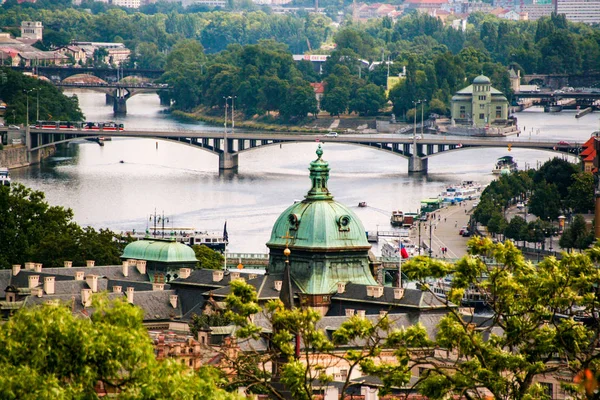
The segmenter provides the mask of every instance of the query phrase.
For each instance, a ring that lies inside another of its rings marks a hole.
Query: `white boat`
[[[505,156],[498,159],[492,171],[493,174],[504,175],[508,175],[518,170],[518,167],[512,156]]]
[[[410,239],[406,238],[398,238],[394,239],[380,240],[381,250],[381,256],[387,259],[398,258],[400,245],[400,240],[402,241],[402,245],[406,250],[410,257],[414,256],[418,254],[418,248]],[[424,254],[424,250],[420,253]]]
[[[11,178],[10,177],[8,168],[0,167],[0,186],[10,186],[11,182]]]
[[[481,185],[478,184],[472,181],[465,181],[458,185],[454,185],[449,187],[440,195],[440,199],[445,202],[449,202],[452,203],[457,202],[461,202],[467,200],[471,200],[477,198],[481,195]]]
[[[148,228],[145,232],[131,231],[124,232],[123,234],[138,239],[150,239],[155,238],[159,239],[163,238],[168,239],[173,239],[178,242],[191,246],[196,245],[204,245],[214,250],[223,251],[225,250],[225,242],[222,234],[203,231],[198,231],[193,228],[164,227]]]

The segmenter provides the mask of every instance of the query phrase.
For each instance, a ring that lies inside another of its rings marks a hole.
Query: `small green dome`
[[[143,239],[131,243],[125,247],[124,251],[121,257],[123,259],[133,259],[151,261],[156,261],[166,263],[185,263],[197,261],[194,250],[188,246],[171,240],[151,239]]]
[[[327,181],[329,177],[329,167],[327,162],[321,158],[322,152],[320,144],[317,150],[318,159],[312,162],[309,170],[312,186],[310,190],[303,201],[294,203],[279,216],[273,227],[270,240],[267,244],[268,247],[283,247],[288,246],[292,249],[327,251],[354,250],[368,250],[371,246],[367,241],[364,227],[355,213],[345,206],[333,200],[332,196],[327,187]]]
[[[490,84],[491,82],[490,80],[487,76],[481,75],[479,76],[478,76],[473,80],[473,84]]]

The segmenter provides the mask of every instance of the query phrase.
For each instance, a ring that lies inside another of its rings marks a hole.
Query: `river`
[[[156,211],[169,219],[168,226],[181,227],[194,227],[199,230],[222,231],[226,220],[230,243],[228,250],[232,252],[265,252],[272,226],[280,213],[297,199],[302,199],[309,189],[308,166],[315,157],[316,145],[311,143],[271,146],[240,154],[239,172],[232,176],[219,176],[217,156],[201,150],[175,143],[145,139],[115,139],[101,147],[92,142],[72,144],[59,150],[56,155],[39,165],[11,171],[13,180],[45,193],[49,204],[71,208],[78,224],[120,231],[146,229],[150,215]],[[439,194],[447,185],[473,179],[485,185],[495,178],[491,171],[497,157],[511,154],[521,167],[534,166],[553,157],[553,153],[530,150],[482,149],[451,152],[429,159],[429,173],[425,176],[408,174],[408,162],[403,158],[372,149],[326,142],[323,158],[329,161],[331,169],[329,187],[336,199],[353,209],[363,222],[366,230],[388,230],[391,211],[417,212],[421,199]],[[537,108],[516,114],[523,132],[518,139],[513,137],[506,140],[586,140],[594,130],[598,130],[598,117],[593,113],[576,120],[573,111],[547,115]],[[118,119],[127,128],[173,130],[208,128],[203,123],[183,123],[168,117],[155,94],[139,94],[128,100],[128,114]],[[103,94],[86,91],[77,91],[81,107],[88,121],[115,121],[110,104],[106,106]],[[358,208],[358,202],[368,203],[367,208]]]

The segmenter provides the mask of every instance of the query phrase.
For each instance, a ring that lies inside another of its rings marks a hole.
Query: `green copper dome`
[[[188,263],[197,261],[194,250],[188,246],[171,240],[149,239],[144,239],[133,242],[126,246],[121,258],[126,259],[134,259],[167,263]]]
[[[490,84],[491,82],[490,80],[487,76],[481,75],[474,78],[473,83],[474,84]]]
[[[367,250],[371,247],[366,238],[365,230],[360,220],[350,209],[334,200],[327,187],[330,169],[328,163],[321,158],[323,152],[320,144],[316,152],[318,158],[310,164],[310,178],[313,185],[303,201],[295,203],[282,213],[273,226],[271,237],[266,246],[271,247],[286,247],[286,243],[292,249],[327,251],[354,250]]]

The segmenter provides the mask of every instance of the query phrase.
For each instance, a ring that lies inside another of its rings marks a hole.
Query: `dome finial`
[[[320,160],[323,153],[322,147],[320,143],[319,143],[318,147],[316,151],[316,153],[318,157],[319,161]]]
[[[310,177],[312,184],[312,186],[306,197],[307,200],[329,200],[333,198],[330,193],[327,187],[327,183],[329,176],[329,167],[328,162],[322,159],[323,149],[319,143],[316,153],[318,158],[310,163]]]

